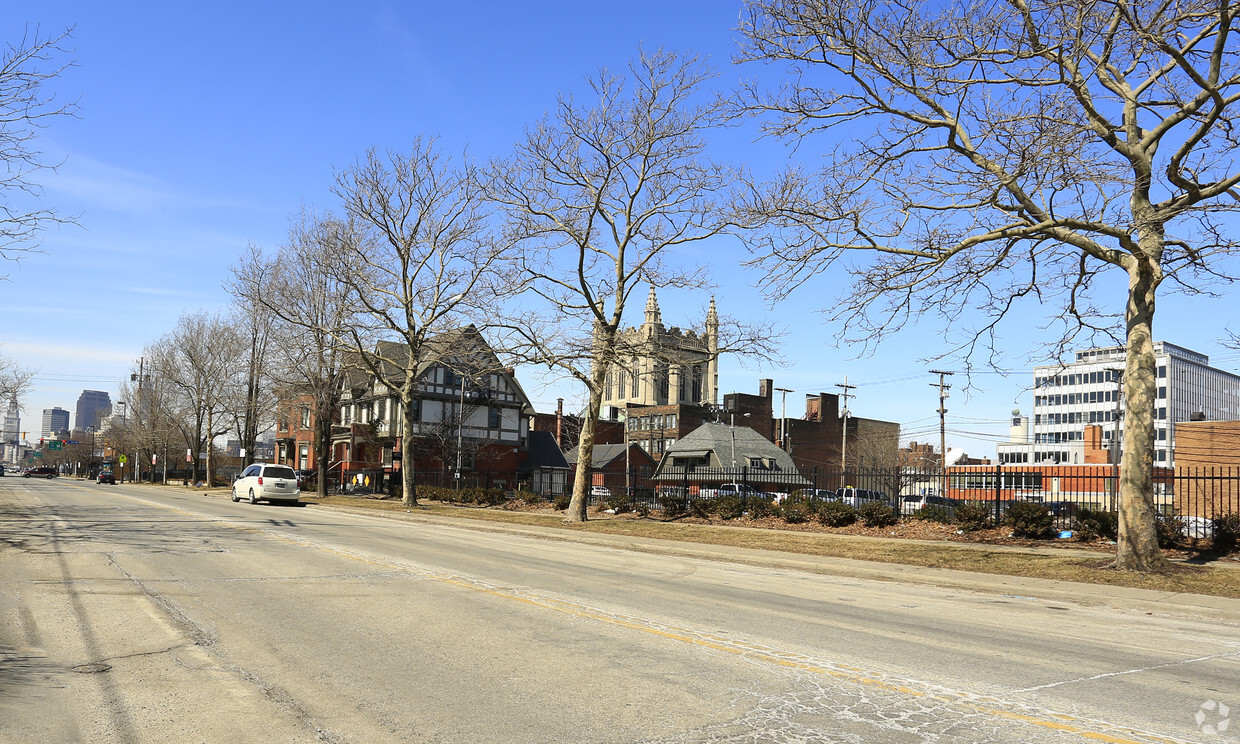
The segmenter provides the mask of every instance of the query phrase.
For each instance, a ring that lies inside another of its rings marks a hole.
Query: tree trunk
[[[1156,529],[1156,515],[1153,500],[1154,406],[1157,383],[1152,331],[1159,268],[1152,262],[1138,259],[1136,266],[1129,270],[1129,294],[1126,315],[1126,360],[1124,377],[1125,417],[1123,428],[1123,450],[1120,469],[1120,500],[1116,560],[1117,569],[1147,572],[1165,569],[1168,563],[1158,545]]]
[[[208,439],[206,449],[206,473],[205,488],[211,488],[213,484],[214,463],[212,442],[210,440],[211,433],[213,432],[213,413],[208,410],[207,421],[207,429]]]
[[[592,373],[592,383],[590,387],[588,404],[580,435],[577,464],[574,480],[572,497],[564,521],[569,522],[587,522],[587,506],[592,470],[592,458],[607,371],[607,365],[596,359]]]
[[[417,506],[414,463],[410,455],[412,450],[411,441],[415,433],[414,406],[416,399],[416,391],[413,382],[409,382],[400,390],[401,412],[401,448],[402,456],[400,469],[403,492],[402,503],[407,506]]]
[[[317,473],[316,484],[316,495],[320,498],[326,498],[327,480],[330,474],[331,434],[333,407],[332,402],[320,400],[320,396],[316,396],[315,403],[316,407],[315,416],[314,439],[313,443]]]

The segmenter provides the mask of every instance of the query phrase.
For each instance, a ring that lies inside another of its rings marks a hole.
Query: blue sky
[[[58,172],[41,175],[45,203],[79,221],[45,234],[41,253],[0,271],[11,278],[0,286],[0,353],[38,371],[37,389],[25,399],[24,429],[34,429],[40,410],[57,405],[72,411],[82,388],[114,391],[147,344],[169,331],[182,313],[227,305],[222,282],[248,242],[275,249],[301,206],[336,208],[328,190],[334,170],[346,167],[369,147],[403,148],[419,133],[439,136],[442,147],[483,159],[505,155],[512,143],[553,105],[557,92],[582,90],[584,77],[602,67],[621,67],[641,46],[698,52],[719,67],[721,87],[758,71],[731,65],[739,3],[720,0],[607,3],[557,2],[170,3],[19,1],[7,3],[0,29],[4,41],[18,40],[27,26],[52,35],[72,25],[75,66],[53,85],[59,96],[80,99],[80,117],[55,121],[38,142],[49,161],[65,160]],[[772,314],[789,328],[782,367],[747,368],[730,359],[721,364],[721,391],[755,392],[762,376],[790,389],[788,413],[801,414],[801,395],[834,390],[846,378],[857,386],[853,414],[903,423],[912,438],[937,441],[937,397],[928,368],[953,368],[953,364],[919,362],[942,343],[935,327],[912,328],[863,360],[832,345],[833,332],[816,311],[830,305],[840,288],[828,277],[771,310],[753,286],[757,278],[737,265],[745,256],[733,242],[723,241],[684,257],[711,265],[721,312],[749,320]],[[949,444],[990,456],[1014,406],[1028,411],[1032,345],[1039,319],[1035,314],[1013,327],[1006,364],[1012,375],[978,374],[966,399],[960,374],[949,406]],[[1230,300],[1182,302],[1163,300],[1155,336],[1209,354],[1221,368],[1237,371],[1240,355],[1220,347]],[[752,143],[753,131],[732,129],[715,142],[717,155],[768,171],[789,154],[780,144]],[[666,324],[699,323],[710,295],[659,297]],[[557,396],[580,404],[581,391],[520,374],[539,410],[553,411]],[[830,143],[801,147],[796,157],[811,158]]]

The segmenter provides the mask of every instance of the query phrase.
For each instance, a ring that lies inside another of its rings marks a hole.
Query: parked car
[[[892,505],[890,497],[884,492],[866,489],[861,489],[849,486],[836,489],[836,499],[846,503],[856,509],[868,502],[875,501]]]
[[[116,482],[114,471],[105,469],[99,472],[97,478],[97,484],[115,484]]]
[[[949,513],[953,513],[956,506],[960,503],[958,500],[941,496],[929,495],[906,495],[901,498],[901,508],[903,514],[912,514],[926,507],[941,507],[947,509]]]
[[[55,468],[48,466],[40,466],[27,469],[23,474],[23,476],[28,478],[35,477],[42,477],[50,479],[56,477],[58,473]]]
[[[313,490],[317,484],[316,477],[316,472],[312,470],[296,470],[295,473],[299,489],[304,490]]]
[[[0,464],[0,477],[2,477],[5,475],[5,471],[4,467]]]
[[[698,498],[717,498],[723,496],[737,496],[743,498],[751,498],[767,500],[772,499],[771,495],[758,490],[747,484],[741,483],[724,483],[712,488],[703,488],[699,490]]]
[[[286,465],[280,465],[264,463],[253,463],[238,475],[232,486],[231,501],[236,502],[244,498],[251,504],[256,504],[260,501],[298,505],[300,492],[294,470]]]

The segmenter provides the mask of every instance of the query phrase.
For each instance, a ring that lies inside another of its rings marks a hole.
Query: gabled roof
[[[675,461],[679,458],[707,458],[707,468],[733,468],[733,441],[735,445],[735,467],[739,469],[748,466],[755,460],[760,460],[771,464],[765,471],[796,478],[801,477],[790,455],[752,429],[743,426],[733,427],[723,424],[705,423],[667,448],[657,473],[682,472],[684,468]]]
[[[427,340],[422,345],[415,372],[419,378],[434,367],[441,365],[468,377],[490,374],[499,374],[508,382],[525,412],[530,414],[534,412],[533,406],[512,370],[503,366],[496,354],[474,325],[446,331]],[[409,353],[409,345],[403,342],[384,340],[377,342],[369,358],[384,376],[394,380],[402,377]],[[372,383],[372,372],[361,356],[353,352],[346,365],[345,385],[351,388],[360,388]]]
[[[629,447],[637,447],[644,462],[639,464],[648,464],[654,460],[643,450],[635,444],[615,443],[608,444],[595,444],[593,448],[591,468],[604,468],[619,460],[623,460]],[[579,449],[574,448],[565,453],[566,460],[572,465],[576,465],[578,461]]]
[[[528,435],[528,456],[521,466],[521,470],[526,471],[542,468],[568,469],[569,465],[557,444],[554,436],[550,432],[530,431]]]

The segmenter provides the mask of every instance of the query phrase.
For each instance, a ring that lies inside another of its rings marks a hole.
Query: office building
[[[46,438],[53,436],[53,434],[57,434],[69,431],[70,415],[69,411],[57,407],[51,409],[44,409],[42,417],[42,426],[40,436]]]
[[[76,412],[76,429],[90,432],[97,431],[102,420],[111,414],[111,403],[109,394],[104,391],[84,390],[77,401]]]
[[[6,462],[15,462],[17,458],[17,450],[19,446],[21,436],[20,427],[21,423],[20,416],[20,409],[15,395],[10,401],[7,412],[3,420],[3,429],[0,433],[0,455]]]
[[[1087,451],[1101,450],[1119,455],[1123,425],[1122,375],[1126,354],[1124,346],[1077,350],[1073,363],[1035,367],[1033,416],[1024,417],[1014,412],[1012,442],[997,445],[1001,464],[1082,464],[1099,461],[1096,455],[1087,458]],[[1225,421],[1240,418],[1240,376],[1209,366],[1208,356],[1161,341],[1154,344],[1157,388],[1154,406],[1155,446],[1154,467],[1174,467],[1175,424],[1190,421]],[[1086,446],[1086,426],[1100,426],[1101,440]]]

